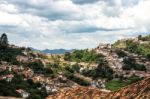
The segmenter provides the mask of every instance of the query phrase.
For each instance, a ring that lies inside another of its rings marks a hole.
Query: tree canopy
[[[8,39],[6,34],[4,33],[3,33],[0,38],[0,48],[3,48],[4,49],[8,47]]]

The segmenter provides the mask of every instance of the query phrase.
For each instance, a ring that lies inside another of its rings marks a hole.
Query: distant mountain
[[[74,49],[69,50],[63,49],[54,49],[52,50],[47,49],[43,50],[40,52],[44,53],[57,54],[63,54],[67,52],[72,52],[73,50]]]
[[[64,49],[57,49],[49,50],[51,49],[40,50],[30,47],[33,51],[38,51],[42,53],[49,54],[63,54],[67,52],[71,52],[75,49],[68,50]]]
[[[28,47],[32,50],[35,51],[41,51],[32,47]]]

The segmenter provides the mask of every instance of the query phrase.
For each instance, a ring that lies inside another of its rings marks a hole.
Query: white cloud
[[[132,37],[137,35],[141,33],[146,33],[150,32],[150,27],[149,29],[150,24],[149,19],[150,21],[150,12],[149,14],[150,6],[150,0],[125,0],[127,1],[121,0],[93,0],[95,1],[90,0],[84,1],[86,0],[80,0],[80,2],[76,0],[17,0],[0,0],[0,33],[7,32],[10,39],[10,42],[18,45],[25,46],[30,46],[41,49],[50,48],[50,49],[59,48],[65,48],[69,49],[74,48],[79,48],[96,47],[97,44],[101,42],[113,42],[118,39],[125,37]]]
[[[8,5],[4,4],[0,4],[0,7],[1,11],[2,11],[10,13],[17,13],[18,11],[18,10],[15,6],[11,4],[6,4]]]

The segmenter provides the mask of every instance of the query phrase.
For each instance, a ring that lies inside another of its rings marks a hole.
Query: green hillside
[[[119,40],[113,44],[114,49],[115,48],[118,48],[123,49],[132,53],[137,53],[135,54],[141,55],[149,59],[150,59],[150,35],[146,35],[148,36],[145,36],[141,37],[143,36],[138,36],[137,40],[135,39],[120,40]]]

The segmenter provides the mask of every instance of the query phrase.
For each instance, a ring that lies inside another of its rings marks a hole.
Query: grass
[[[106,89],[113,91],[115,91],[119,89],[128,85],[129,84],[121,80],[113,79],[115,80],[112,80],[107,83],[106,83],[105,87],[106,85]]]
[[[106,88],[107,89],[113,91],[115,91],[130,84],[134,83],[142,79],[143,78],[139,78],[138,76],[134,76],[130,77],[125,79],[126,80],[114,79],[110,81],[105,84]]]

